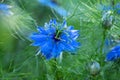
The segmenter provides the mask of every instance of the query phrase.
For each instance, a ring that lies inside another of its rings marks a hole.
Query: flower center
[[[54,36],[54,40],[56,41],[60,41],[60,36],[62,32],[59,30],[57,30]]]

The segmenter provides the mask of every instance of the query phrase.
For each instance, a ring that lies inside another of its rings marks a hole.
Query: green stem
[[[105,30],[104,28],[103,33],[102,43],[100,47],[101,48],[100,51],[102,53],[104,46],[106,35],[106,28]]]
[[[55,80],[62,80],[62,79],[61,75],[58,74],[60,74],[57,64],[57,60],[55,58],[54,62],[55,60],[55,64],[53,65],[55,73]]]

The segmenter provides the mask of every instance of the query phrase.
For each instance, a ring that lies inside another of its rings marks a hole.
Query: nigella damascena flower
[[[5,4],[1,4],[0,2],[0,14],[1,14],[5,15],[3,14],[8,15],[13,15],[13,14],[10,10],[11,7],[13,7]]]
[[[115,6],[111,5],[101,5],[102,7],[101,6],[102,10],[103,11],[112,11],[118,13],[116,14],[120,14],[120,3],[116,3],[118,4],[113,5]]]
[[[115,8],[117,12],[117,14],[120,14],[120,3],[117,3],[115,6]]]
[[[64,8],[59,5],[58,5],[56,0],[38,0],[39,2],[45,6],[49,7],[54,10],[60,15],[64,17],[68,16],[69,14]]]
[[[106,56],[106,61],[113,61],[120,58],[120,46],[116,46],[109,52],[108,53]]]
[[[38,33],[34,33],[29,37],[35,42],[31,45],[40,47],[39,52],[48,59],[55,58],[56,58],[64,51],[68,52],[72,52],[72,53],[76,51],[77,47],[78,49],[80,45],[80,43],[75,40],[77,39],[79,35],[79,31],[78,30],[74,30],[73,27],[74,26],[69,26],[68,28],[65,20],[62,24],[56,22],[56,20],[50,20],[50,22],[49,23],[45,23],[44,27],[38,27]]]

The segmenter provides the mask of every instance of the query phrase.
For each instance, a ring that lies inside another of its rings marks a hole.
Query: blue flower
[[[112,6],[103,6],[103,11],[107,11],[114,10]]]
[[[120,3],[117,3],[115,6],[115,8],[118,14],[120,14]]]
[[[118,44],[118,40],[115,40],[115,37],[111,35],[112,36],[106,37],[105,41],[105,45],[107,48],[111,46],[111,47],[115,45],[116,44]]]
[[[109,52],[108,53],[106,56],[106,61],[113,61],[119,58],[120,58],[120,46],[116,46]]]
[[[40,27],[36,28],[38,29],[38,32],[36,33],[34,33],[29,37],[35,42],[31,45],[36,46],[38,46],[40,48],[39,51],[44,56],[48,59],[55,58],[57,58],[63,51],[70,52],[74,53],[75,52],[78,47],[79,49],[80,43],[75,40],[79,37],[79,32],[78,30],[74,30],[73,27],[74,26],[69,26],[68,28],[65,20],[62,24],[56,22],[56,20],[50,20],[50,22],[49,23],[45,23],[44,27]]]
[[[101,9],[102,7],[102,11],[114,11],[118,14],[120,14],[120,3],[118,3],[114,6],[108,5],[109,6],[102,5]]]
[[[63,8],[58,5],[54,0],[38,0],[39,2],[45,6],[49,7],[54,10],[60,15],[64,17],[68,16],[68,12]]]
[[[1,4],[0,2],[0,14],[10,15],[14,14],[10,11],[11,6],[5,4]]]

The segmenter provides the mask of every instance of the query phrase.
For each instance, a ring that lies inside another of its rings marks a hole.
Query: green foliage
[[[7,3],[12,6],[11,10],[14,14],[10,16],[0,16],[0,80],[117,80],[120,78],[119,73],[120,75],[120,67],[119,69],[120,64],[119,60],[115,62],[106,62],[105,59],[107,53],[114,46],[112,45],[106,47],[105,42],[106,39],[110,39],[110,37],[113,37],[115,41],[118,41],[120,37],[120,18],[119,20],[120,15],[113,11],[114,22],[112,24],[111,28],[107,29],[105,28],[106,26],[101,24],[103,23],[102,19],[103,15],[102,6],[101,4],[106,5],[110,5],[119,3],[119,0],[55,0],[58,4],[70,13],[69,16],[65,17],[64,18],[59,15],[49,8],[42,5],[36,0],[3,0],[3,3]],[[33,47],[30,45],[31,43],[29,39],[29,35],[37,29],[35,28],[39,25],[42,26],[46,22],[53,18],[55,18],[60,21],[63,21],[65,18],[68,24],[69,25],[73,25],[76,29],[80,30],[80,36],[78,40],[81,44],[80,48],[79,49],[76,54],[63,53],[62,58],[63,59],[59,58],[50,60],[46,60],[42,55],[34,56],[37,52],[38,47]],[[95,61],[100,64],[100,71],[99,73],[95,75],[91,75],[90,72],[89,64],[93,62]],[[119,44],[117,43],[118,44],[113,44],[115,45]]]

